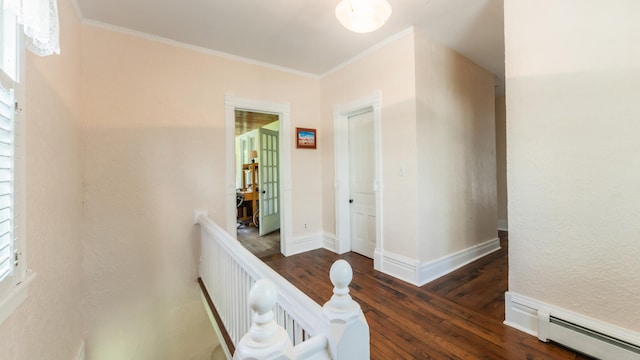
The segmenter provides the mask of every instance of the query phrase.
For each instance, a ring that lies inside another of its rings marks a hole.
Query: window
[[[7,89],[3,83],[0,87],[0,282],[11,276],[14,272],[17,259],[12,255],[15,251],[15,244],[14,221],[15,217],[14,210],[14,145],[14,92],[12,88]]]
[[[24,45],[19,35],[15,9],[15,0],[0,0],[0,70],[0,323],[26,298],[25,266],[23,257],[24,249],[24,225],[24,216],[20,216],[24,207],[23,194],[24,181],[20,177],[22,173],[23,146],[21,146],[22,124],[17,99],[21,97],[20,73],[24,50]]]

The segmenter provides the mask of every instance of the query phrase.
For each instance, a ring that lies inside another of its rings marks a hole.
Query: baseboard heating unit
[[[605,360],[640,360],[640,345],[614,337],[567,320],[556,317],[548,313],[538,311],[538,338],[542,341],[552,341],[590,356]]]

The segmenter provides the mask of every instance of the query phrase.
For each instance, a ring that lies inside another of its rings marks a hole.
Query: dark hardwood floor
[[[331,263],[340,258],[347,260],[355,271],[350,294],[361,306],[370,327],[371,359],[590,359],[558,345],[541,342],[536,338],[504,325],[504,294],[508,286],[508,237],[506,233],[500,233],[502,249],[431,283],[421,287],[414,286],[374,270],[372,260],[355,253],[348,253],[340,256],[326,250],[317,250],[289,257],[275,256],[265,261],[270,266],[320,304],[324,304],[332,296],[332,286],[328,276]]]
[[[257,257],[262,260],[265,261],[275,256],[281,255],[280,248],[280,231],[279,229],[263,236],[259,235],[258,228],[252,225],[244,225],[237,228],[237,239],[242,245]]]

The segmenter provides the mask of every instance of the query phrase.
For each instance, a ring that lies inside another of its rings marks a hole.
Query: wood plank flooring
[[[338,255],[326,250],[317,250],[285,258],[281,256],[268,259],[266,263],[321,305],[332,296],[332,287],[328,275],[331,264],[340,257],[347,260],[355,271],[350,294],[361,306],[370,326],[371,359],[575,359],[591,359],[555,344],[541,342],[536,338],[502,324],[504,317],[504,294],[508,286],[508,235],[501,232],[501,250],[496,252],[422,287],[414,286],[374,270],[372,260],[355,253]]]
[[[237,228],[237,239],[243,246],[260,259],[264,261],[274,256],[277,256],[281,254],[280,249],[280,231],[279,229],[263,236],[259,236],[259,230],[255,226],[249,225],[245,225]]]

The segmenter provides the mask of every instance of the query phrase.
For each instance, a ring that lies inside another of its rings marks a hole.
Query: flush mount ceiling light
[[[343,0],[336,6],[335,13],[337,18],[344,27],[354,32],[361,33],[368,33],[376,30],[386,23],[392,12],[390,4],[385,0]]]

